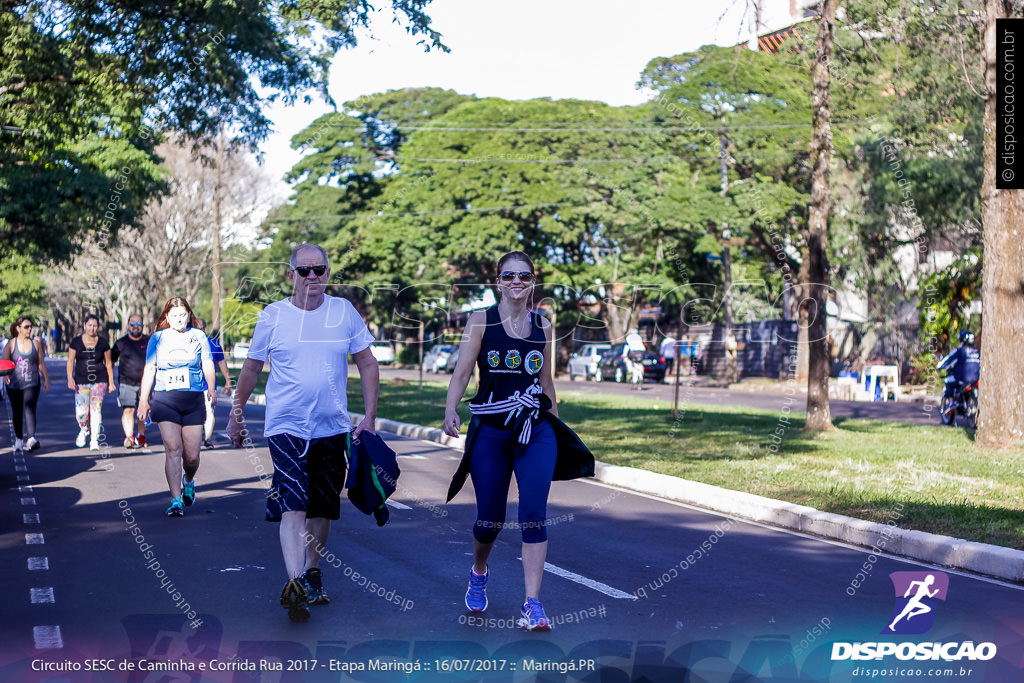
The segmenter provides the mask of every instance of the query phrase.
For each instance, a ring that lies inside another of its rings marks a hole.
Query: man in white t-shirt
[[[279,599],[294,622],[309,619],[307,604],[325,604],[330,601],[323,589],[319,560],[324,553],[331,521],[339,518],[349,445],[364,431],[374,433],[379,385],[378,365],[369,348],[373,338],[351,302],[324,294],[330,273],[326,250],[317,245],[303,244],[293,250],[287,275],[294,288],[293,296],[269,305],[261,313],[238,380],[227,431],[235,449],[249,442],[244,428],[243,409],[267,361],[271,368],[266,387],[265,437],[276,469],[267,499],[267,521],[280,521],[280,542],[289,579]],[[353,429],[348,413],[346,392],[349,353],[358,369],[365,406],[365,418]]]
[[[665,376],[667,382],[673,370],[676,353],[677,340],[670,335],[665,337],[661,343],[659,351],[661,355],[665,360],[666,371]]]

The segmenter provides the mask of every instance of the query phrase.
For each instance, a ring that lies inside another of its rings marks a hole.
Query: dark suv
[[[621,356],[626,344],[619,343],[612,346],[611,350],[603,353],[598,363],[598,372],[595,378],[597,381],[610,380],[620,383],[628,381],[628,371]],[[663,357],[645,350],[643,355],[644,381],[663,382],[666,372],[666,365]]]

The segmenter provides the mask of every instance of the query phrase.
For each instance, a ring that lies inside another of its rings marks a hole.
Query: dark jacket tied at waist
[[[557,417],[550,412],[551,400],[546,394],[539,394],[540,410],[536,421],[545,420],[552,426],[555,434],[557,449],[556,462],[552,481],[561,481],[594,476],[595,470],[595,460],[593,455],[577,434]],[[448,491],[447,502],[451,501],[463,487],[470,470],[472,451],[481,420],[475,414],[468,425],[464,455],[453,477]],[[531,419],[533,411],[521,410],[515,420],[512,430],[513,434],[523,434],[524,422]],[[519,443],[518,439],[513,439],[509,447],[514,456],[518,457],[525,450],[525,445]]]

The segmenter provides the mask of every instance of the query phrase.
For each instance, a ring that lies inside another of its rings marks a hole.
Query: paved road
[[[388,436],[404,470],[388,527],[380,528],[345,502],[323,563],[332,604],[316,608],[310,623],[291,624],[276,602],[284,578],[275,525],[262,521],[263,493],[271,459],[261,441],[250,451],[221,448],[203,452],[196,504],[179,520],[163,516],[168,500],[158,443],[150,453],[113,448],[97,453],[76,449],[71,393],[56,388],[40,402],[42,449],[17,460],[10,455],[9,431],[0,428],[0,580],[6,589],[0,633],[0,681],[148,681],[472,681],[730,681],[859,681],[858,666],[936,670],[934,679],[999,683],[1024,680],[1024,591],[1021,587],[950,572],[583,481],[555,483],[549,508],[551,547],[542,598],[557,627],[551,634],[526,634],[510,627],[523,596],[516,530],[504,530],[491,560],[490,608],[481,623],[471,622],[461,602],[471,554],[472,490],[468,488],[449,506],[442,499],[459,453],[426,442]],[[988,662],[829,661],[833,642],[962,642],[994,642],[998,654]],[[879,635],[893,617],[893,572],[930,573],[949,584],[945,599],[934,603],[934,624],[924,635]],[[267,666],[316,667],[314,671],[209,671],[215,660],[228,667]],[[136,668],[134,672],[90,673],[83,670],[93,658]],[[387,664],[424,668],[405,677],[395,672],[330,670]],[[566,667],[570,661],[601,670],[596,673],[538,673],[529,667]],[[117,409],[108,398],[104,428],[118,436]],[[262,409],[250,406],[247,419],[259,431]],[[33,671],[46,666],[83,668],[71,673]],[[152,665],[194,667],[192,671],[150,671]],[[874,680],[921,680],[916,674]],[[470,666],[477,672],[440,672]]]
[[[731,389],[706,387],[707,378],[699,377],[680,386],[680,401],[702,404],[747,406],[769,410],[780,410],[787,402],[792,411],[801,412],[806,411],[806,395],[803,387],[794,382],[774,384],[739,383]],[[859,418],[935,425],[939,423],[937,408],[934,400],[925,403],[905,402],[860,402],[831,400],[830,404],[833,418]],[[669,385],[646,383],[640,392],[628,385],[611,382],[571,381],[565,375],[554,382],[559,395],[568,395],[572,392],[602,394],[641,395],[668,401],[672,400],[674,387]],[[382,367],[382,378],[398,377],[411,381],[419,380],[419,371]],[[446,374],[424,373],[424,380],[448,382],[451,376]]]

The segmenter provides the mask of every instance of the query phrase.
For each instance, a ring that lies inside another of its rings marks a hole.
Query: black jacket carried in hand
[[[375,434],[363,431],[358,439],[352,440],[352,447],[350,455],[350,470],[347,478],[348,496],[353,505],[365,514],[374,516],[379,527],[385,525],[389,519],[389,512],[385,501],[395,492],[400,473],[395,452],[388,447],[382,438]]]

